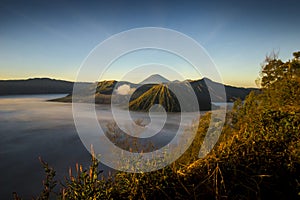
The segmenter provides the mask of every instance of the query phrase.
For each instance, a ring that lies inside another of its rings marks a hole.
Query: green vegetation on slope
[[[198,154],[211,119],[209,112],[200,119],[198,132],[194,141],[187,151],[173,164],[160,170],[148,173],[142,173],[136,174],[120,172],[106,180],[101,179],[97,166],[97,161],[93,159],[91,167],[85,171],[79,165],[74,176],[71,172],[65,185],[61,186],[61,192],[55,196],[64,199],[299,199],[300,195],[300,71],[299,52],[296,52],[292,60],[285,62],[279,60],[276,56],[267,58],[262,70],[261,77],[262,92],[258,93],[253,92],[249,94],[245,101],[236,101],[233,110],[228,113],[227,119],[220,139],[209,155],[202,159],[198,159]],[[44,183],[44,189],[39,199],[48,199],[55,184],[53,180],[53,169],[43,163],[48,177]]]
[[[182,112],[198,111],[199,109],[202,111],[207,110],[211,110],[211,99],[207,87],[202,85],[203,79],[200,81],[196,81],[191,84],[188,81],[175,83],[174,82],[163,84],[156,84],[144,85],[139,88],[133,93],[129,106],[129,110],[144,111],[149,111],[153,105],[158,104],[164,107],[167,112]],[[181,102],[182,105],[180,105],[180,98]]]
[[[159,104],[164,107],[167,112],[179,112],[180,110],[180,105],[176,97],[172,91],[168,88],[168,85],[164,84],[158,84],[160,85],[155,85],[145,92],[140,96],[129,103],[129,109],[132,110],[145,111],[149,111],[151,107],[155,104]]]
[[[117,83],[117,81],[111,80],[109,81],[102,81],[97,84],[96,93],[110,95],[112,94],[113,90]]]

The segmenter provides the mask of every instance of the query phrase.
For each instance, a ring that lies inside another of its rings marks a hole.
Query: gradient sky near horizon
[[[285,60],[292,58],[292,52],[300,50],[300,37],[299,15],[300,1],[294,0],[240,1],[236,0],[220,1],[213,0],[209,1],[120,1],[109,0],[93,2],[77,1],[13,1],[1,1],[0,6],[0,79],[22,79],[38,77],[46,77],[75,81],[80,65],[94,47],[114,34],[134,28],[147,27],[160,27],[172,29],[184,33],[202,45],[215,63],[225,84],[248,87],[254,87],[260,70],[260,65],[267,54],[273,51],[279,51],[279,57]],[[119,79],[122,75],[117,71],[112,70],[106,77],[112,79]],[[197,78],[194,73],[187,70],[186,78]]]

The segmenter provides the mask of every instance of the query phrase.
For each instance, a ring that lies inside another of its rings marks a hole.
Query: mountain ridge
[[[139,83],[140,84],[152,84],[163,83],[167,83],[172,82],[161,75],[157,74],[153,74],[151,75]]]
[[[0,80],[0,95],[8,95],[29,94],[45,94],[64,93],[68,93],[72,92],[74,82],[67,81],[63,80],[59,80],[48,78],[28,78],[30,79],[16,80]]]
[[[196,96],[201,110],[208,110],[212,107],[211,102],[232,102],[237,99],[244,99],[251,91],[259,89],[251,88],[235,87],[212,81],[206,77],[198,80],[180,81],[170,81],[166,83],[152,84],[137,84],[125,81],[118,81],[114,80],[106,81],[102,81],[94,83],[79,83],[83,93],[79,98],[74,98],[80,102],[94,102],[100,104],[110,104],[114,96],[115,102],[122,104],[127,99],[130,103],[129,108],[137,111],[141,110],[148,111],[151,107],[153,105],[158,103],[166,107],[166,111],[177,112],[180,110],[178,102],[175,95],[169,89],[172,87],[179,90],[187,96],[191,95],[191,91],[186,93],[191,87]],[[45,78],[35,78],[37,79],[17,80],[12,80],[0,81],[0,95],[33,94],[50,94],[59,93],[70,94],[65,97],[58,99],[51,100],[51,101],[66,102],[72,102],[73,98],[72,94],[73,90],[74,82],[53,79]],[[114,92],[125,85],[131,92],[133,88],[133,93],[127,94]],[[224,86],[226,93],[226,97],[219,96],[218,89],[215,91],[216,88],[221,88]]]

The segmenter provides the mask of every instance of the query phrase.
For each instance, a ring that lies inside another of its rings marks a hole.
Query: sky
[[[0,4],[0,79],[23,79],[39,77],[46,77],[73,81],[76,80],[78,70],[91,51],[102,42],[114,35],[134,28],[151,27],[160,27],[178,31],[192,38],[202,46],[215,64],[225,84],[246,87],[256,87],[255,81],[258,76],[265,56],[273,51],[279,52],[279,56],[283,61],[291,58],[293,52],[300,50],[300,33],[299,18],[300,0],[270,0],[264,1],[260,0],[244,1],[233,0],[221,1],[212,0],[208,1],[116,1],[112,0],[94,1],[13,1],[2,0]],[[138,52],[134,55],[130,54],[125,58],[123,57],[108,70],[103,79],[121,79],[124,74],[129,71],[136,60],[141,60],[140,65],[144,61],[147,65],[161,61],[173,61],[167,63],[176,69],[182,68],[180,72],[184,78],[194,79],[201,78],[193,70],[191,66],[184,65],[182,60],[164,52],[153,51]],[[151,70],[146,70],[143,75],[138,74],[132,81],[139,81],[146,76],[150,75]],[[166,69],[163,75],[170,79],[174,79]],[[148,60],[149,56],[154,60]]]

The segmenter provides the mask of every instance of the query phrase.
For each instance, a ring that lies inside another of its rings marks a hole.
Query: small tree
[[[299,59],[300,55],[300,51],[293,53],[294,59],[284,62],[278,58],[278,54],[272,53],[266,57],[264,64],[262,65],[261,76],[260,81],[261,79],[261,86],[263,90],[265,95],[267,95],[269,99],[273,101],[269,103],[278,106],[285,106],[294,104],[295,101],[299,101],[300,97],[300,61]]]
[[[300,57],[300,51],[296,52],[293,53],[294,58],[298,60]]]

